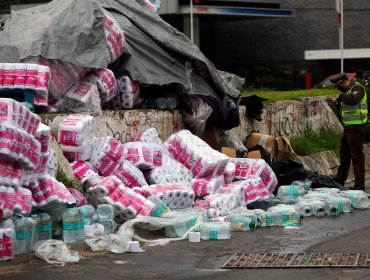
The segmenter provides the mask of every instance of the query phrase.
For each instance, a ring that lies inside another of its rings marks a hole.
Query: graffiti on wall
[[[176,131],[181,127],[180,123],[180,115],[169,112],[163,112],[163,114],[156,111],[141,112],[137,111],[129,111],[124,113],[123,117],[118,120],[113,121],[107,118],[105,120],[105,131],[100,132],[105,135],[110,136],[122,142],[122,143],[129,142],[132,138],[142,131],[146,129],[151,127],[155,127],[162,138],[166,138],[171,134]]]
[[[260,132],[260,133],[272,135],[281,135],[286,136],[301,135],[308,130],[318,130],[322,125],[320,122],[320,117],[322,113],[320,109],[320,101],[316,100],[309,101],[305,99],[303,103],[292,103],[277,109],[272,105],[270,108],[266,109],[263,115],[263,120],[260,124],[255,124],[255,130]]]

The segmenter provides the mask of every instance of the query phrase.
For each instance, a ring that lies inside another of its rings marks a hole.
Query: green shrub
[[[318,133],[311,130],[306,131],[303,135],[299,136],[292,137],[290,140],[293,149],[297,155],[304,155],[302,156],[308,155],[319,152],[329,150],[334,150],[339,148],[341,135],[338,134],[330,130],[326,129],[321,129]]]

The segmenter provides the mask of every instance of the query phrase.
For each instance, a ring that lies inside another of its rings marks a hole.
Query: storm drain
[[[262,268],[313,268],[334,267],[347,268],[362,267],[360,268],[369,267],[370,269],[370,263],[369,254],[361,253],[309,253],[270,253],[258,254],[254,253],[242,254],[236,254],[221,267],[226,269],[237,268],[251,268],[255,269]]]

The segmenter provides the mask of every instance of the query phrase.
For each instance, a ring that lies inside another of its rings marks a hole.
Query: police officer
[[[365,159],[363,151],[363,145],[364,139],[367,129],[368,114],[367,101],[367,96],[365,87],[354,79],[350,79],[345,73],[339,73],[329,80],[334,84],[334,87],[341,91],[333,101],[340,106],[340,111],[343,127],[343,134],[341,139],[340,156],[340,165],[337,172],[336,181],[343,185],[347,179],[350,167],[351,161],[353,166],[355,179],[355,185],[350,189],[365,190]]]

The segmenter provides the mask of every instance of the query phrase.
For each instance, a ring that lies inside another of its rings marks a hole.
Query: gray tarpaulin
[[[106,48],[107,47],[103,30],[103,8],[109,11],[118,21],[126,36],[126,49],[127,59],[123,59],[123,66],[133,79],[142,83],[162,85],[176,82],[182,84],[186,92],[193,94],[210,95],[225,103],[227,95],[238,97],[240,93],[239,88],[244,80],[236,76],[226,78],[202,53],[186,36],[162,20],[160,16],[146,7],[142,0],[63,0],[15,12],[5,24],[5,28],[0,33],[0,62],[19,62],[26,57],[39,55],[51,59],[59,59],[80,66],[96,68],[107,67],[108,58]],[[199,75],[191,71],[190,64],[201,61],[207,70]]]

